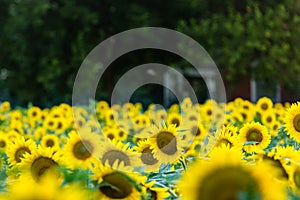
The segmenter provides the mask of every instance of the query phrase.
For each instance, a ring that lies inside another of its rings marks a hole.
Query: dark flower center
[[[177,151],[177,143],[176,138],[172,133],[165,131],[161,131],[163,132],[159,132],[157,136],[157,145],[160,150],[164,153],[170,155],[172,155],[176,153]]]
[[[246,136],[247,141],[261,142],[263,139],[262,133],[258,130],[254,129],[250,129],[252,130],[249,130]]]
[[[254,195],[259,195],[257,185],[255,179],[246,171],[241,168],[237,167],[227,167],[223,168],[217,169],[211,173],[206,175],[202,181],[198,189],[198,198],[196,199],[201,199],[205,196],[205,199],[215,199],[234,200],[238,200],[240,196],[239,195],[243,192],[247,192],[251,188]]]
[[[298,114],[294,117],[293,121],[293,125],[296,131],[300,132],[300,114]]]
[[[133,187],[132,183],[125,177],[122,175],[118,173],[113,173],[103,176],[103,182],[108,184],[107,185],[101,186],[100,185],[99,189],[103,194],[112,199],[124,199],[130,195],[132,193]]]
[[[87,141],[79,141],[74,145],[73,149],[73,153],[75,157],[81,160],[85,160],[89,158],[90,156],[91,158],[91,154],[90,151],[94,150],[93,149],[91,143]]]
[[[113,166],[113,165],[116,161],[117,159],[119,163],[124,162],[125,167],[126,166],[130,165],[130,159],[127,154],[126,154],[123,152],[119,150],[111,150],[104,153],[104,154],[102,158],[102,162],[104,163],[108,160],[109,165],[112,166]]]
[[[21,158],[23,158],[25,153],[26,153],[26,152],[30,154],[32,152],[26,147],[22,147],[18,149],[15,153],[15,160],[17,163],[21,162]]]
[[[153,157],[153,154],[150,148],[148,147],[146,148],[142,151],[141,159],[144,164],[149,165],[153,165],[157,163],[159,161]]]
[[[39,181],[41,176],[47,172],[54,170],[55,170],[55,166],[57,166],[57,163],[53,160],[51,158],[43,157],[38,157],[40,158],[35,159],[31,166],[31,173],[33,177],[36,181]]]

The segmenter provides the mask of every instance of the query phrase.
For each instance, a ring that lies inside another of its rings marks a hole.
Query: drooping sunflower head
[[[288,134],[298,142],[300,142],[300,104],[298,101],[296,104],[292,104],[292,106],[286,110],[286,116],[284,120],[286,126],[286,130]]]
[[[167,199],[170,195],[169,190],[171,189],[167,188],[164,188],[155,186],[156,181],[152,181],[150,182],[149,182],[145,184],[146,190],[146,191],[148,194],[148,198],[152,200],[162,200]]]
[[[108,141],[104,141],[101,145],[101,147],[98,155],[97,156],[102,163],[111,167],[118,168],[118,166],[122,165],[128,168],[128,169],[132,169],[133,167],[140,166],[140,163],[138,158],[138,154],[135,152],[130,148],[129,147],[129,143],[125,144],[125,146],[122,142],[115,140],[111,141],[113,142]]]
[[[261,161],[267,164],[272,167],[273,171],[276,171],[276,173],[274,173],[276,179],[280,180],[281,181],[287,181],[288,179],[289,164],[288,166],[283,160],[276,158],[271,154],[264,154]]]
[[[141,165],[144,167],[145,167],[145,171],[148,172],[152,171],[156,171],[158,170],[160,165],[161,165],[161,162],[160,162],[155,158],[153,154],[153,150],[150,149],[151,145],[151,144],[149,140],[144,140],[146,141],[141,141],[139,142],[137,147],[134,148],[135,151],[139,153],[139,157]]]
[[[92,167],[93,174],[90,178],[96,182],[95,184],[98,190],[99,199],[109,200],[116,199],[123,200],[121,199],[128,200],[130,199],[135,200],[139,200],[143,194],[141,188],[140,184],[142,184],[145,180],[145,178],[139,175],[132,173],[126,173],[116,170],[114,170],[107,166],[105,166],[99,163],[93,168]]]

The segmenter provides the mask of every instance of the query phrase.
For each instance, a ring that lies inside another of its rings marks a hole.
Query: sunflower
[[[44,135],[45,137],[47,130],[43,127],[38,127],[34,130],[33,134],[33,138],[36,140],[40,140]]]
[[[273,135],[273,137],[278,135],[278,130],[281,126],[281,123],[278,121],[274,121],[270,126],[270,133],[272,137]]]
[[[187,113],[192,109],[193,105],[193,104],[190,98],[184,98],[182,102],[180,107],[183,112]]]
[[[24,135],[24,128],[23,130],[24,124],[20,121],[14,121],[10,123],[10,129],[16,132],[20,135]]]
[[[109,105],[108,102],[104,101],[101,101],[97,102],[97,106],[96,104],[97,110],[104,110],[109,109]]]
[[[118,119],[118,113],[115,111],[111,109],[107,109],[104,114],[105,121],[107,125],[111,125],[115,124]]]
[[[104,200],[112,200],[116,199],[121,200],[140,200],[145,195],[140,185],[145,183],[145,177],[142,176],[135,173],[125,173],[111,168],[100,163],[97,163],[95,167],[92,168],[93,176],[92,174],[91,179],[95,181],[95,187],[97,188],[98,198]]]
[[[140,114],[142,115],[137,115],[133,120],[133,124],[136,130],[140,130],[150,125],[150,118],[144,114]]]
[[[153,150],[154,157],[160,161],[164,163],[171,163],[176,160],[180,157],[183,151],[183,145],[180,136],[177,132],[177,129],[175,124],[171,125],[167,127],[165,126],[161,128],[159,127],[153,127],[153,135],[148,139],[151,143],[151,148],[149,149]]]
[[[158,110],[156,113],[157,119],[159,122],[157,123],[160,123],[166,121],[167,117],[167,113],[166,110],[162,109]]]
[[[262,152],[256,155],[256,159],[262,164],[266,164],[273,167],[273,171],[276,171],[275,178],[280,181],[283,182],[287,181],[288,180],[288,176],[289,166],[285,160],[278,156],[274,156],[276,155],[276,152],[275,151],[269,152],[268,153]]]
[[[169,115],[168,113],[167,119],[167,123],[168,125],[172,125],[172,124],[176,126],[177,127],[179,127],[181,123],[182,119],[180,114],[176,113],[170,113]]]
[[[7,150],[8,162],[13,166],[21,162],[24,157],[26,154],[27,153],[30,155],[35,153],[36,149],[36,145],[34,141],[30,139],[25,140],[25,138],[19,136],[12,142],[7,146]]]
[[[111,107],[112,110],[119,112],[121,110],[121,106],[118,104],[113,104]]]
[[[155,181],[151,181],[151,182],[145,184],[146,190],[146,191],[148,194],[148,199],[155,200],[162,200],[166,199],[170,196],[169,189],[169,188],[156,187],[155,185]]]
[[[208,135],[208,131],[204,128],[203,124],[196,121],[186,123],[183,127],[182,125],[182,130],[187,130],[183,132],[180,133],[186,133],[186,135],[187,139],[185,139],[186,140],[188,139],[191,140],[202,140]]]
[[[241,105],[242,109],[244,110],[251,111],[252,110],[254,106],[253,103],[249,102],[251,101],[245,100],[244,100]]]
[[[7,135],[1,132],[0,133],[0,150],[4,150],[5,151],[10,142],[10,141],[7,136]]]
[[[58,182],[57,184],[57,177],[56,177],[49,173],[48,175],[42,176],[40,181],[38,182],[40,183],[37,182],[29,176],[21,176],[16,182],[15,180],[13,184],[8,185],[8,199],[21,200],[27,200],[31,199],[40,200],[45,199],[50,200],[48,199],[53,199],[57,196],[57,192],[59,184]]]
[[[118,128],[116,130],[116,135],[119,141],[120,139],[122,141],[126,140],[126,139],[128,135],[126,131],[122,129]]]
[[[247,123],[242,127],[238,136],[238,140],[244,144],[244,150],[249,153],[256,152],[265,149],[270,143],[270,137],[271,137],[266,127],[256,122],[250,122],[252,123]]]
[[[273,108],[273,104],[272,100],[266,97],[263,97],[259,99],[256,104],[256,109],[258,113],[262,114],[267,112]]]
[[[209,142],[207,146],[207,150],[209,151],[213,148],[216,147],[220,147],[224,145],[227,146],[231,147],[229,148],[235,147],[241,149],[242,149],[242,144],[237,138],[237,128],[233,126],[229,125],[226,126],[222,126],[224,127],[220,130],[222,131],[218,130],[217,131],[215,134],[216,135],[210,135],[209,140]]]
[[[127,115],[131,116],[129,117],[135,116],[139,113],[139,109],[136,107],[131,103],[126,103],[122,106],[122,110],[123,114]]]
[[[86,199],[86,197],[93,197],[91,193],[89,193],[83,188],[76,184],[68,183],[68,185],[62,186],[62,179],[58,178],[56,173],[51,173],[49,169],[45,170],[50,173],[44,173],[40,178],[38,182],[37,182],[29,176],[25,176],[23,175],[17,180],[12,184],[8,185],[8,194],[6,199],[23,200],[58,200],[62,199],[67,200],[79,200]]]
[[[46,119],[49,113],[49,109],[43,109],[41,113],[40,120],[43,121]]]
[[[300,160],[299,150],[296,150],[294,146],[279,146],[277,147],[276,148],[276,152],[274,156],[276,159],[280,159],[281,160],[286,164],[295,163],[295,162],[299,162]]]
[[[56,149],[59,149],[60,148],[59,144],[59,140],[57,136],[54,134],[49,134],[44,136],[43,136],[41,140],[41,146],[45,148],[48,147]]]
[[[55,118],[49,115],[50,116],[47,116],[43,124],[45,129],[49,130],[50,131],[55,131],[57,127],[58,124],[56,123],[59,121],[55,120]]]
[[[239,111],[240,115],[242,115],[244,123],[245,122],[250,122],[254,120],[255,112],[252,108],[251,110],[242,109],[240,110]]]
[[[0,111],[2,112],[6,112],[10,111],[10,103],[7,101],[5,101],[1,103],[0,106]]]
[[[62,117],[60,118],[55,118],[57,126],[56,129],[56,134],[60,134],[64,132],[69,126],[70,128],[70,123],[68,123],[67,119]]]
[[[284,122],[286,126],[285,130],[286,130],[289,135],[299,143],[300,141],[300,103],[298,102],[294,104],[293,103],[291,107],[287,109],[286,118],[285,116]]]
[[[59,118],[64,117],[64,114],[58,106],[55,106],[51,108],[49,115],[49,117],[55,118]]]
[[[226,116],[226,121],[232,123],[236,123],[243,122],[244,120],[243,115],[241,114],[242,113],[236,110],[234,110],[234,111],[227,115]]]
[[[192,110],[187,113],[186,114],[184,117],[184,121],[193,122],[198,122],[199,124],[200,120],[200,113],[197,111]]]
[[[285,188],[280,184],[272,179],[273,176],[269,175],[270,168],[265,165],[258,165],[250,166],[241,161],[241,152],[234,148],[224,146],[221,148],[217,148],[211,155],[211,161],[203,160],[199,160],[192,164],[184,174],[178,185],[179,190],[182,195],[182,200],[195,200],[204,199],[208,200],[223,199],[240,199],[243,195],[247,196],[252,195],[250,199],[256,199],[256,198],[277,200],[286,199]]]
[[[141,162],[143,167],[145,167],[145,172],[157,171],[159,168],[161,164],[154,156],[153,154],[153,150],[150,149],[151,145],[150,141],[148,140],[144,140],[146,141],[142,141],[138,142],[138,146],[135,147],[134,150],[139,153],[139,157],[140,161]]]
[[[76,114],[75,116],[74,114],[73,129],[79,129],[84,128],[86,123],[86,119],[80,115]]]
[[[40,120],[41,114],[41,109],[38,107],[35,106],[31,107],[31,108],[27,110],[27,114],[29,118],[34,119],[32,120],[36,121]]]
[[[20,137],[20,136],[18,132],[14,130],[10,130],[7,135],[7,137],[12,143],[16,138]]]
[[[118,132],[116,128],[112,128],[107,126],[102,129],[102,133],[104,133],[104,134],[109,140],[113,140],[117,138],[118,138]]]
[[[22,175],[27,176],[26,172],[27,174],[28,172],[30,176],[34,181],[39,182],[43,176],[43,175],[48,174],[59,175],[58,171],[55,168],[59,166],[61,159],[61,153],[50,148],[43,148],[40,146],[38,146],[37,151],[31,154],[25,154],[23,159],[19,166],[22,172]]]
[[[178,104],[173,104],[169,107],[168,112],[169,113],[178,113],[180,110],[180,108]]]
[[[267,127],[271,127],[271,126],[276,120],[276,118],[275,113],[270,111],[271,112],[263,113],[261,117],[262,124],[266,125]]]
[[[186,158],[187,157],[198,157],[202,149],[203,143],[204,142],[199,140],[195,140],[189,145],[184,147],[184,155],[182,155]]]
[[[128,168],[132,169],[134,167],[141,166],[141,165],[138,158],[138,154],[131,149],[129,147],[129,143],[125,144],[125,146],[122,142],[115,140],[111,141],[103,141],[101,145],[99,153],[97,156],[103,164],[107,165],[111,167],[116,166],[123,165]]]
[[[97,132],[96,133],[100,131],[101,129],[101,127],[99,123],[96,119],[93,119],[89,120],[86,124],[87,127],[91,128],[92,133],[93,132]]]
[[[15,110],[11,112],[10,113],[10,118],[11,122],[17,121],[21,121],[22,119],[22,114],[20,110]]]
[[[200,109],[200,113],[204,120],[209,121],[213,120],[212,119],[213,111],[215,107],[215,104],[211,105],[211,104],[206,102],[206,103],[201,106]]]
[[[76,131],[72,131],[68,134],[68,138],[67,142],[64,146],[64,155],[65,159],[64,160],[66,165],[71,168],[73,169],[79,167],[86,168],[90,167],[91,163],[95,160],[96,155],[98,154],[101,138],[100,136],[93,133],[87,128],[83,128],[83,129],[78,130],[79,135]]]
[[[292,163],[291,168],[288,173],[289,180],[290,186],[292,186],[293,191],[298,194],[300,194],[300,165],[295,163]]]

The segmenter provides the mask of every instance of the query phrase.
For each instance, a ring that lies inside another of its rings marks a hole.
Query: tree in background
[[[209,53],[226,76],[226,79],[236,84],[244,77],[249,75],[272,82],[277,82],[299,91],[297,76],[299,72],[299,46],[298,37],[300,28],[299,23],[299,4],[297,0],[269,1],[249,3],[244,0],[227,1],[217,0],[212,1],[202,0],[192,0],[188,3],[184,0],[173,1],[169,0],[162,2],[158,0],[148,1],[135,1],[123,0],[113,1],[105,0],[97,1],[89,0],[85,1],[65,0],[36,0],[22,1],[0,0],[0,24],[1,28],[0,37],[0,91],[7,96],[0,99],[6,98],[18,105],[23,105],[29,102],[42,106],[49,106],[61,102],[70,102],[74,80],[81,63],[90,51],[103,40],[112,35],[132,28],[147,26],[156,26],[179,30],[197,40]],[[159,62],[174,66],[189,66],[179,58],[167,52],[158,53],[153,50],[144,50],[131,53],[115,61],[106,73],[99,87],[98,98],[108,98],[114,84],[120,75],[132,67],[148,62]]]
[[[236,84],[245,77],[249,76],[256,79],[265,81],[266,85],[272,86],[277,83],[295,91],[299,92],[300,78],[299,80],[300,70],[300,57],[298,56],[300,51],[300,41],[299,37],[300,31],[300,1],[288,0],[280,3],[266,4],[258,2],[253,2],[249,3],[245,6],[245,10],[239,10],[230,6],[222,14],[214,13],[210,16],[206,18],[196,19],[191,19],[188,21],[182,21],[179,23],[178,30],[199,39],[198,40],[210,54],[222,71],[226,79]]]

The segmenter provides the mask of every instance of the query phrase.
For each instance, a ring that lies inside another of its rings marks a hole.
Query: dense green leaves
[[[199,40],[209,52],[218,65],[223,71],[227,79],[234,82],[240,81],[243,77],[250,76],[265,81],[270,84],[279,83],[287,87],[296,89],[299,84],[300,64],[300,60],[297,55],[300,49],[298,36],[300,32],[299,25],[299,9],[291,6],[297,1],[285,1],[285,2],[267,6],[257,3],[249,3],[245,6],[246,10],[242,12],[237,10],[233,7],[227,7],[228,14],[213,13],[212,16],[202,19],[192,19],[189,21],[181,21],[178,27],[179,30],[191,35]]]

